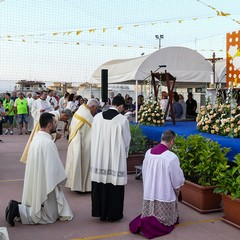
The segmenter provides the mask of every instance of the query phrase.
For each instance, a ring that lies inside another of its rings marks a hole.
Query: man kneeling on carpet
[[[142,172],[143,180],[143,201],[142,214],[140,215],[130,222],[129,226],[132,233],[139,233],[150,239],[168,234],[174,229],[174,225],[178,223],[178,195],[180,191],[180,187],[184,184],[184,177],[182,169],[180,167],[180,163],[178,157],[170,150],[174,144],[175,134],[172,130],[166,130],[161,137],[161,143],[146,152],[144,161],[143,162]]]
[[[55,132],[57,125],[53,114],[45,112],[41,115],[39,122],[41,130],[35,135],[30,145],[26,165],[23,190],[22,203],[18,202],[14,200],[10,200],[6,209],[5,214],[6,220],[11,226],[15,226],[15,220],[20,218],[22,224],[44,224],[53,223],[58,220],[65,221],[73,219],[73,215],[65,197],[62,188],[64,186],[66,179],[66,174],[62,162],[61,162],[57,148],[51,137],[51,133]]]

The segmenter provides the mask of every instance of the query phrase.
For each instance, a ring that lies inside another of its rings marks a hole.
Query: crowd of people
[[[181,94],[176,93],[178,92],[173,92],[172,101],[174,116],[176,120],[186,120],[187,118],[194,119],[196,118],[197,114],[197,102],[194,98],[193,100],[193,95],[190,91],[188,94],[188,97],[186,101],[184,100],[184,96]],[[165,113],[166,112],[167,112],[166,117],[167,120],[172,118],[173,114],[172,113],[169,104],[168,106],[169,99],[168,93],[164,91],[162,93],[162,98],[160,102],[161,107]]]
[[[114,222],[123,218],[125,185],[127,184],[127,166],[126,161],[131,139],[129,119],[124,115],[129,112],[134,113],[143,103],[143,95],[138,95],[138,105],[133,104],[133,100],[128,94],[124,98],[121,94],[115,95],[111,93],[107,103],[103,105],[93,96],[88,100],[76,95],[67,93],[61,98],[57,98],[53,91],[51,90],[32,94],[28,93],[26,99],[21,91],[14,101],[11,96],[8,92],[0,102],[0,111],[4,110],[4,118],[9,127],[4,134],[13,134],[13,119],[15,115],[19,125],[19,134],[23,134],[23,127],[25,127],[25,133],[30,135],[20,161],[26,164],[22,200],[20,201],[10,200],[5,212],[6,221],[13,227],[18,220],[23,224],[44,224],[53,223],[58,220],[67,221],[73,219],[73,214],[62,189],[66,187],[77,194],[82,193],[91,193],[92,209],[92,217],[97,217],[102,221]],[[183,184],[184,178],[178,158],[171,150],[174,143],[175,133],[171,131],[166,131],[162,135],[160,144],[146,152],[143,164],[143,202],[142,213],[129,224],[131,233],[140,233],[148,238],[165,235],[173,230],[178,221],[178,214],[177,201],[180,188]],[[68,142],[66,162],[65,167],[59,157],[55,141],[63,136],[57,130],[63,121],[63,131],[67,130]],[[180,94],[174,93],[174,111],[180,118],[184,111],[179,99],[184,102]],[[187,102],[196,107],[191,93]],[[167,99],[167,94],[163,92],[163,98]],[[187,107],[185,112],[190,113]],[[32,124],[29,123],[32,116]]]
[[[82,96],[66,92],[62,98],[59,98],[55,91],[51,90],[45,91],[38,92],[29,92],[25,94],[22,92],[12,92],[11,94],[8,92],[0,94],[0,135],[4,134],[8,134],[13,135],[14,133],[13,128],[15,127],[19,130],[18,134],[21,135],[25,132],[25,134],[30,134],[38,121],[39,117],[41,113],[59,110],[60,112],[66,109],[70,109],[74,113],[79,107],[82,103],[87,103],[88,99],[82,97]],[[3,131],[3,127],[4,123],[6,127],[5,131]],[[65,131],[67,128],[65,125]]]
[[[5,134],[14,135],[13,127],[16,126],[19,130],[19,135],[23,135],[23,129],[25,129],[25,134],[30,134],[37,122],[41,113],[44,112],[49,112],[55,110],[61,111],[65,109],[70,109],[72,113],[76,112],[82,104],[87,104],[88,99],[76,94],[67,92],[60,98],[56,92],[57,91],[49,90],[48,91],[34,92],[35,93],[29,92],[25,94],[22,92],[2,93],[0,96],[0,135]],[[188,93],[188,98],[185,102],[183,95],[176,92],[174,92],[172,97],[173,101],[174,115],[176,119],[196,118],[197,102],[194,100],[191,92]],[[126,94],[124,98],[125,102],[125,108],[123,113],[127,116],[130,122],[135,120],[134,115],[143,103],[144,99],[143,95],[138,95],[137,108],[136,106],[136,102],[134,103],[132,97]],[[162,109],[165,113],[167,110],[167,120],[171,119],[172,115],[170,107],[167,108],[169,97],[167,92],[163,91],[160,103]],[[100,106],[98,112],[108,110],[112,103],[114,92],[111,92],[107,102]],[[65,122],[64,128],[66,132],[68,125]],[[3,128],[4,122],[6,127],[5,131],[3,133]],[[100,101],[97,97],[96,100]],[[94,96],[90,97],[94,99]]]

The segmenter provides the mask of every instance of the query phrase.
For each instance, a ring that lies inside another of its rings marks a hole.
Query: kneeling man
[[[143,183],[143,202],[142,213],[129,223],[131,233],[139,233],[149,239],[162,236],[168,234],[173,230],[179,219],[178,208],[178,196],[181,187],[184,183],[184,177],[182,169],[181,169],[179,160],[176,154],[171,151],[174,143],[175,133],[169,129],[161,135],[161,143],[146,152],[142,167]]]
[[[28,154],[24,180],[22,203],[12,200],[10,200],[5,212],[6,221],[12,226],[15,226],[15,221],[16,217],[20,218],[22,224],[44,224],[53,223],[58,220],[64,221],[73,219],[73,215],[62,190],[66,181],[66,174],[62,162],[61,162],[57,148],[51,137],[51,133],[55,132],[57,125],[53,114],[49,113],[43,113],[40,117],[39,123],[41,129],[34,137],[30,145]]]

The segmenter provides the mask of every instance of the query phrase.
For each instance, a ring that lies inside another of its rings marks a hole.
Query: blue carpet
[[[177,134],[182,136],[183,135],[187,137],[188,136],[194,134],[200,134],[205,137],[218,142],[222,147],[226,147],[231,149],[231,150],[227,155],[229,161],[232,161],[237,153],[240,153],[240,139],[238,138],[232,138],[213,134],[205,133],[198,131],[196,125],[197,123],[194,121],[188,121],[184,122],[177,122],[174,126],[172,122],[168,122],[163,126],[158,127],[142,125],[140,126],[144,134],[148,139],[156,141],[160,141],[161,135],[165,130],[172,130]]]

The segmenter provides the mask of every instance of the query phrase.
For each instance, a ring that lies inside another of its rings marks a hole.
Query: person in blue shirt
[[[173,98],[174,99],[173,103],[174,115],[176,119],[180,119],[182,117],[183,113],[183,108],[181,104],[179,102],[179,95],[176,93],[174,93]]]

